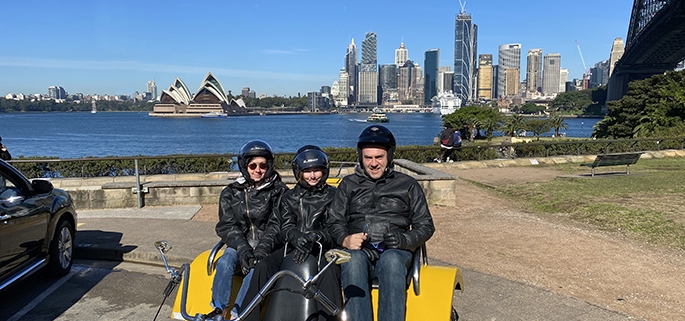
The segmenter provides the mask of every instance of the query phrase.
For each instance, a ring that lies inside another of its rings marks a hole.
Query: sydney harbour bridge
[[[616,64],[608,83],[608,100],[617,100],[626,94],[629,81],[644,79],[656,74],[660,74],[666,71],[675,69],[676,65],[685,59],[685,0],[635,0],[633,5],[624,54]]]

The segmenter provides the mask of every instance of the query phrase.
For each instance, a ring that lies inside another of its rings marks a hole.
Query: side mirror
[[[37,180],[32,180],[31,183],[32,187],[37,194],[46,194],[52,192],[54,188],[51,182],[45,180],[35,179]]]
[[[335,264],[340,264],[344,263],[349,262],[351,258],[351,254],[343,250],[339,249],[331,249],[324,254],[327,261],[335,261]]]
[[[167,253],[170,249],[171,251],[172,245],[167,241],[165,240],[155,241],[155,246],[159,251],[163,253]]]

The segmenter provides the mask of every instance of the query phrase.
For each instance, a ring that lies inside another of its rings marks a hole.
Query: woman
[[[212,300],[211,304],[214,310],[204,316],[207,320],[219,315],[228,316],[227,310],[231,292],[233,276],[237,266],[245,276],[231,312],[231,317],[236,317],[240,311],[252,274],[254,265],[273,251],[276,235],[265,233],[268,221],[278,206],[280,197],[287,190],[287,186],[282,182],[280,176],[274,169],[274,157],[272,149],[266,142],[259,140],[254,140],[247,143],[242,147],[238,156],[238,165],[241,175],[236,181],[228,185],[221,193],[219,204],[219,221],[216,226],[216,233],[228,247],[217,261],[216,270],[212,288]]]
[[[288,244],[289,252],[285,260],[293,260],[295,264],[303,264],[311,254],[315,253],[318,257],[319,251],[324,251],[331,248],[332,242],[324,225],[327,219],[328,208],[335,192],[335,187],[331,186],[326,183],[329,173],[329,162],[325,153],[318,146],[308,145],[299,149],[292,162],[292,170],[297,183],[292,189],[285,192],[281,200],[279,220],[271,222],[269,226],[277,226],[281,236]],[[248,299],[253,298],[272,275],[281,269],[284,264],[284,250],[279,250],[270,255],[259,263],[255,268],[254,276],[246,297]],[[342,306],[342,296],[339,278],[339,270],[338,266],[331,266],[317,283],[322,293],[338,306]],[[283,309],[283,307],[276,307],[279,320],[288,320],[288,313],[296,313],[291,309]],[[328,316],[323,308],[319,308],[315,313],[316,317],[326,320],[335,320],[334,316]],[[259,320],[260,305],[244,320]],[[268,310],[264,320],[271,320]],[[322,245],[324,249],[320,249],[317,243]],[[306,320],[314,320],[311,315]],[[273,296],[271,305],[275,301]]]

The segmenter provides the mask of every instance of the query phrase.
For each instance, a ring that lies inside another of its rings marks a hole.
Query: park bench
[[[642,153],[643,152],[636,152],[632,153],[624,153],[602,154],[597,155],[593,163],[584,163],[579,165],[584,166],[591,167],[591,176],[594,177],[595,173],[595,168],[605,166],[613,166],[626,165],[626,175],[630,174],[629,173],[629,166],[636,163],[639,159]]]

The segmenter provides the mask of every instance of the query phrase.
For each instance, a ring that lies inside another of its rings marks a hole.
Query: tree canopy
[[[449,123],[455,128],[462,130],[462,137],[466,137],[470,140],[473,140],[478,130],[482,129],[492,135],[492,131],[497,128],[491,128],[493,123],[497,123],[502,120],[503,116],[500,112],[488,106],[473,105],[469,105],[463,107],[451,114],[447,115],[443,118],[444,123]]]
[[[685,71],[671,71],[642,80],[630,82],[627,93],[622,99],[608,103],[609,113],[604,119],[596,124],[592,135],[599,138],[627,138],[650,137],[667,137],[682,136],[685,131]]]

